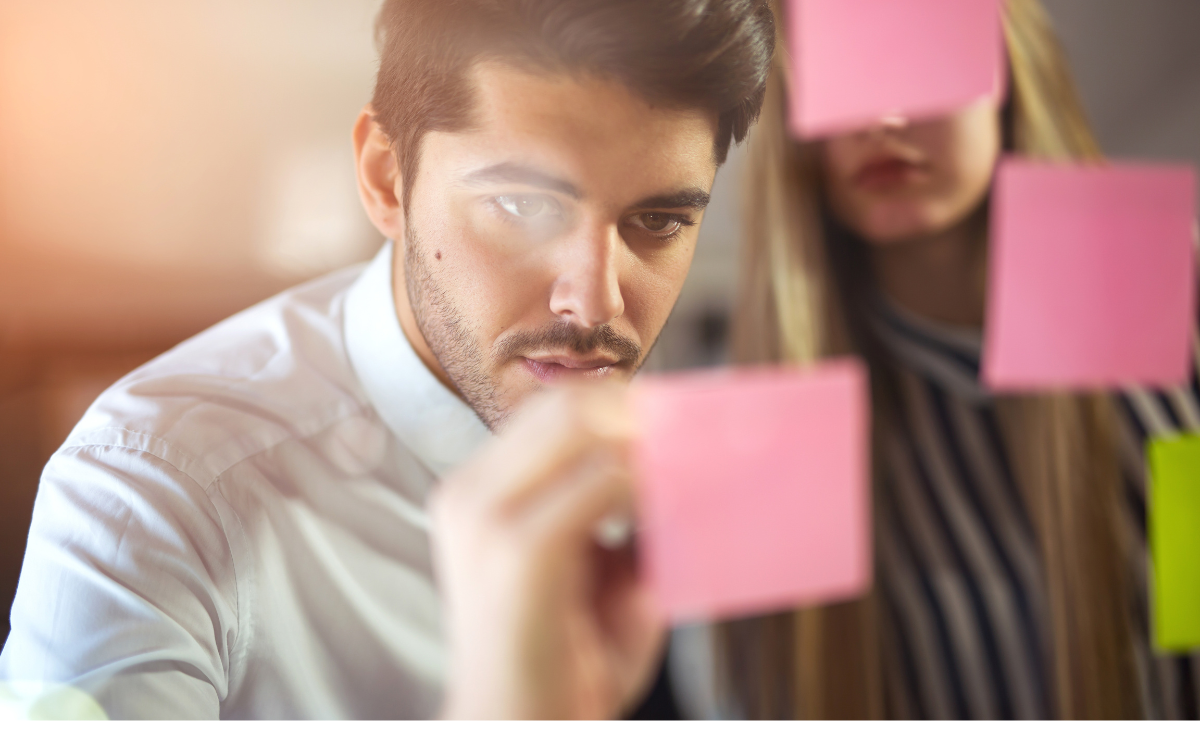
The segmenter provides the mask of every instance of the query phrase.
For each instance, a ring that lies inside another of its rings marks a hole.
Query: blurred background
[[[376,60],[371,29],[378,0],[1,0],[0,10],[0,642],[8,635],[8,619],[40,470],[90,402],[118,377],[202,329],[275,292],[329,270],[368,258],[382,242],[361,211],[356,193],[349,133],[355,115],[370,96]],[[1075,69],[1085,103],[1106,151],[1112,156],[1200,161],[1200,0],[1046,0]],[[724,363],[728,326],[737,278],[739,155],[735,152],[719,175],[689,282],[648,366],[659,370]]]

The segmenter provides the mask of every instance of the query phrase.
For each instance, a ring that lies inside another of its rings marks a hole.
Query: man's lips
[[[578,358],[564,355],[525,357],[518,358],[525,369],[542,382],[549,382],[564,377],[601,378],[613,373],[622,363],[612,357]]]

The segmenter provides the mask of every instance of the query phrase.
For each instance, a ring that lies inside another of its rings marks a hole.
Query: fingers
[[[545,491],[569,482],[564,476],[592,453],[604,449],[626,450],[633,433],[633,421],[623,387],[610,384],[590,384],[585,387],[579,386],[556,389],[533,397],[500,437],[489,444],[472,464],[471,484],[473,493],[468,497],[482,508],[519,513],[524,504]]]
[[[543,576],[539,583],[554,582],[562,572],[581,559],[581,550],[594,544],[596,527],[610,515],[632,515],[634,498],[630,459],[631,422],[624,389],[609,387],[581,387],[544,394],[514,419],[512,425],[466,468],[443,483],[430,499],[430,512],[442,542],[463,543],[495,540],[526,556],[531,573]]]
[[[630,513],[633,505],[633,478],[625,448],[607,446],[592,451],[585,457],[579,460],[555,482],[548,483],[537,494],[535,499],[528,499],[519,519],[521,528],[529,531],[548,547],[560,549],[589,545],[594,541],[595,527],[613,512]]]
[[[623,388],[591,386],[556,390],[528,403],[501,435],[435,491],[430,502],[435,566],[443,592],[452,671],[447,691],[448,708],[484,715],[608,715],[640,687],[662,641],[663,623],[638,580],[631,550],[606,551],[595,542],[594,529],[607,515],[632,513],[633,491],[630,457],[633,427]]]
[[[632,710],[637,701],[649,691],[660,659],[666,650],[667,624],[648,589],[643,586],[638,586],[618,596],[620,610],[609,617],[612,640],[610,654],[610,662],[616,669],[614,673],[620,683],[617,691],[625,700],[625,710]]]
[[[648,688],[663,651],[667,630],[667,623],[649,586],[637,576],[634,552],[627,548],[619,551],[598,550],[604,554],[600,561],[604,577],[598,582],[602,589],[595,597],[597,620],[602,624],[609,639],[609,660],[619,684],[617,691],[628,702],[635,700]]]

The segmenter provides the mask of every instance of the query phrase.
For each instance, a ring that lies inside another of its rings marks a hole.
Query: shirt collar
[[[348,291],[345,308],[345,333],[348,355],[357,376],[374,408],[393,433],[439,478],[465,461],[491,433],[472,409],[453,392],[442,384],[420,359],[403,332],[397,317],[392,283],[394,243],[389,240]]]

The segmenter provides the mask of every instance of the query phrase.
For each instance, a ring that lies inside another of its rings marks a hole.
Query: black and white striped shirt
[[[884,650],[890,714],[914,718],[1043,718],[1051,716],[1052,678],[1046,676],[1050,636],[1049,609],[1037,539],[1003,445],[993,397],[979,382],[980,332],[937,325],[882,303],[875,312],[874,327],[896,366],[900,391],[899,428],[883,437],[884,479],[879,492],[877,540],[878,579],[891,640]],[[1131,392],[1120,396],[1121,461],[1127,497],[1124,510],[1136,554],[1131,556],[1136,576],[1135,650],[1147,718],[1196,719],[1200,692],[1200,653],[1184,656],[1156,655],[1150,647],[1147,577],[1145,440],[1179,431],[1200,431],[1200,391],[1194,373],[1190,386],[1163,393]]]

